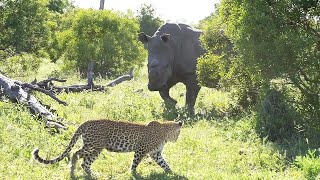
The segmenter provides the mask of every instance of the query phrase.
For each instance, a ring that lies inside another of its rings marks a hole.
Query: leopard
[[[81,157],[83,160],[81,166],[88,177],[95,177],[96,175],[92,173],[90,166],[91,166],[103,149],[112,152],[134,152],[134,157],[131,166],[131,173],[136,173],[137,167],[144,157],[148,156],[166,172],[172,172],[172,171],[162,154],[164,146],[167,142],[176,142],[179,136],[183,122],[167,121],[160,122],[158,121],[152,121],[147,124],[141,124],[137,123],[102,119],[103,120],[90,120],[85,122],[78,127],[65,150],[61,155],[53,159],[44,159],[39,156],[39,148],[35,148],[32,153],[33,158],[39,163],[48,164],[53,164],[58,162],[68,156],[80,137],[82,137],[82,147],[74,153],[71,159],[71,166],[70,171],[71,177],[74,177],[74,171],[76,163]]]

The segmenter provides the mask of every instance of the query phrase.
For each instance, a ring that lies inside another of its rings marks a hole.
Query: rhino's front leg
[[[188,108],[189,113],[192,115],[194,115],[194,106],[199,92],[201,87],[199,86],[197,81],[196,81],[195,77],[194,77],[185,83],[187,91],[186,94],[186,105]]]
[[[174,107],[176,105],[177,101],[170,97],[169,93],[169,89],[164,89],[166,90],[159,91],[159,93],[163,100],[164,100],[167,107],[169,106],[173,106]]]
[[[168,86],[163,89],[159,91],[160,96],[161,96],[164,101],[167,108],[172,108],[172,107],[174,108],[177,103],[177,101],[170,97],[169,93],[169,89],[177,83],[178,82],[169,81],[167,85]]]

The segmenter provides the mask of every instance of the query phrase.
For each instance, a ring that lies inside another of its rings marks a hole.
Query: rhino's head
[[[167,87],[167,83],[168,79],[172,76],[174,53],[170,40],[170,34],[163,33],[161,34],[156,34],[151,37],[144,33],[140,33],[138,38],[144,44],[148,51],[148,77],[149,81],[148,83],[148,87],[150,91],[158,91],[163,89]]]

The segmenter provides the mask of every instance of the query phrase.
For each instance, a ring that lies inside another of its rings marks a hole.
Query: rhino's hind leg
[[[191,78],[187,83],[185,83],[187,91],[186,94],[186,105],[190,114],[190,115],[194,115],[194,106],[199,92],[201,87],[198,85],[196,79]]]

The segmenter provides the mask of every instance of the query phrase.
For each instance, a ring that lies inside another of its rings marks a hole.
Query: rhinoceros
[[[138,34],[138,39],[144,44],[148,52],[148,89],[151,91],[159,91],[160,95],[165,102],[177,103],[178,102],[169,96],[169,89],[181,81],[186,87],[186,104],[190,112],[194,113],[194,106],[200,87],[197,80],[196,73],[197,58],[206,52],[202,47],[199,38],[202,32],[185,24],[165,23],[155,32],[153,36],[149,36],[142,32]]]

